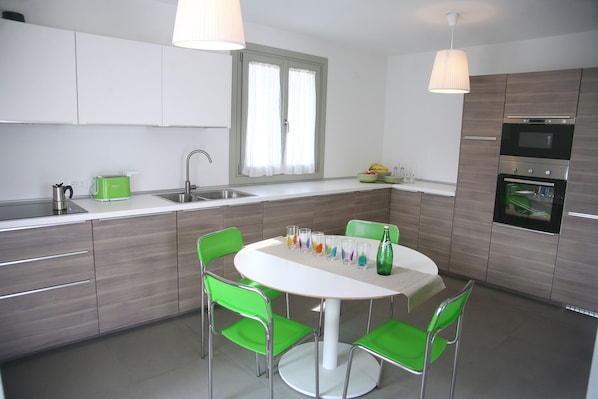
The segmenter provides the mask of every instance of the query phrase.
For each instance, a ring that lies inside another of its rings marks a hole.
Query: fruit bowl
[[[361,172],[363,173],[358,173],[358,179],[360,182],[371,183],[376,182],[378,178],[378,174],[376,173],[369,173]]]
[[[384,181],[386,177],[391,175],[391,173],[389,172],[377,172],[377,177],[379,181]]]
[[[402,178],[399,176],[385,176],[384,181],[387,183],[394,184],[398,184],[402,182]]]

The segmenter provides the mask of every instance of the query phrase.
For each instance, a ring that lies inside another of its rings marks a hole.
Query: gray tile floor
[[[456,391],[456,398],[585,398],[597,320],[544,303],[477,284],[467,305]],[[200,359],[199,350],[200,319],[198,312],[20,359],[3,365],[2,372],[6,399],[67,399],[74,398],[97,399],[182,399],[207,397],[207,359]],[[267,378],[255,376],[254,355],[220,339],[215,354],[215,398],[267,398]],[[418,398],[420,378],[387,365],[384,370],[382,387],[364,396],[371,399],[392,398]],[[425,326],[433,310],[442,299],[456,292],[464,285],[464,280],[443,276],[448,288],[408,314],[403,299],[396,304],[395,315],[421,327]],[[344,302],[341,317],[341,341],[350,342],[365,332],[367,301]],[[448,396],[452,348],[431,368],[427,398],[439,398]],[[292,297],[291,310],[293,318],[316,326],[318,314],[311,310],[318,302],[312,299]],[[291,389],[275,374],[275,394],[277,398],[305,398]],[[377,301],[374,326],[388,317],[388,301]],[[283,300],[276,305],[282,313]]]

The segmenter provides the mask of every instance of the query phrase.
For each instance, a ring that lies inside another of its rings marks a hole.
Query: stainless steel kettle
[[[52,186],[52,193],[53,211],[62,211],[66,210],[67,206],[65,195],[68,190],[69,192],[69,200],[73,195],[73,187],[68,185],[64,186],[62,182],[61,184],[56,184]]]

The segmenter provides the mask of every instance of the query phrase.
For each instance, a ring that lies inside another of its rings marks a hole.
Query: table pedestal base
[[[309,396],[315,397],[315,388],[314,351],[313,342],[297,346],[282,356],[279,362],[279,373],[283,381],[297,391]],[[379,369],[379,364],[373,356],[358,349],[354,354],[351,371],[350,383],[347,398],[362,396],[375,388]],[[342,394],[350,345],[343,343],[338,343],[338,360],[337,367],[331,370],[325,369],[322,365],[322,359],[320,358],[319,369],[320,375],[320,397],[326,399],[335,399],[342,398]],[[322,356],[322,342],[320,342],[320,357]]]

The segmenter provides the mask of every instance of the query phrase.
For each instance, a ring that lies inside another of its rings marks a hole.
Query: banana
[[[370,165],[369,170],[375,171],[378,173],[388,173],[388,168],[383,165],[379,163],[374,163]]]

